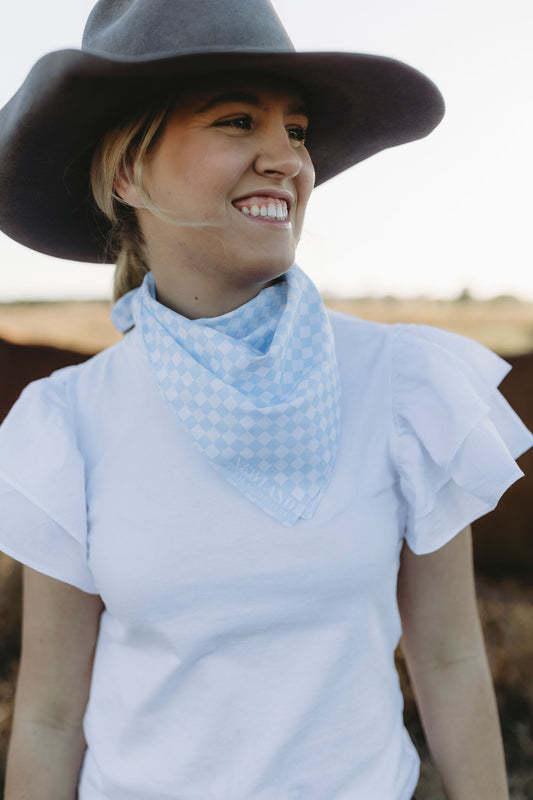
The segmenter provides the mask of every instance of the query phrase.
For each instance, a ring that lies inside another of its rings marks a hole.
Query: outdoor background
[[[533,2],[527,0],[331,0],[326,4],[299,0],[273,0],[298,49],[349,50],[382,54],[402,59],[429,75],[444,92],[448,112],[442,125],[427,139],[376,156],[319,188],[312,197],[298,260],[335,308],[385,322],[409,321],[433,324],[468,335],[508,356],[533,352],[532,202],[533,170]],[[43,369],[61,359],[96,352],[119,338],[109,322],[109,305],[100,301],[110,296],[111,267],[65,263],[27,250],[0,234],[0,397],[20,386],[24,364]],[[529,543],[508,558],[516,524],[533,533],[532,514],[501,525],[492,558],[477,575],[479,604],[500,708],[513,800],[533,800],[533,560]],[[83,24],[94,0],[19,0],[0,9],[0,106],[10,98],[36,59],[50,50],[79,46]],[[20,575],[14,563],[0,555],[0,796],[19,647]],[[405,686],[407,723],[424,758],[417,800],[444,800],[427,755],[410,690],[399,660]],[[523,364],[520,401],[533,424],[533,378],[531,361]],[[32,348],[37,344],[72,350],[72,354]],[[533,498],[533,478],[522,484]]]
[[[533,2],[527,0],[331,0],[273,0],[298,50],[343,50],[375,53],[398,58],[425,72],[441,88],[448,110],[441,126],[426,139],[379,154],[319,188],[312,199],[299,255],[299,262],[325,292],[353,296],[372,294],[455,296],[465,287],[480,297],[511,293],[533,300],[531,217],[533,176]],[[51,50],[79,46],[83,25],[94,0],[20,0],[0,6],[0,106],[9,99],[38,57]],[[0,299],[35,297],[109,296],[109,268],[66,264],[29,252],[0,235]]]

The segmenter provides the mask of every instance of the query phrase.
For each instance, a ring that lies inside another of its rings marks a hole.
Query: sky
[[[298,50],[351,51],[373,53],[399,58],[424,72],[442,89],[448,111],[441,125],[426,139],[380,153],[314,190],[297,259],[325,294],[343,296],[385,295],[455,297],[466,287],[479,299],[506,293],[533,301],[532,214],[533,156],[533,2],[527,0],[353,0],[274,0],[274,5]],[[0,106],[10,99],[37,58],[52,50],[80,46],[82,29],[94,0],[18,0],[0,12]],[[99,265],[74,264],[34,253],[0,234],[0,301],[33,299],[105,298],[110,295],[112,268]]]

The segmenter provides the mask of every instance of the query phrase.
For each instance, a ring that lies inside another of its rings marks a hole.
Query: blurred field
[[[533,800],[533,575],[477,575],[478,600],[498,699],[508,763],[512,800]],[[504,356],[533,351],[533,304],[508,299],[480,302],[471,300],[455,301],[369,299],[365,300],[327,300],[330,307],[364,318],[384,322],[412,322],[434,325],[472,337]],[[21,344],[38,343],[92,353],[120,339],[109,319],[110,304],[98,302],[56,303],[0,304],[0,336]],[[3,771],[19,648],[20,588],[19,570],[11,560],[0,554],[0,797],[2,793]],[[401,658],[398,662],[406,697],[406,721],[423,759],[420,785],[417,792],[417,800],[445,800],[428,756],[411,692]]]
[[[327,305],[331,308],[363,318],[387,323],[408,322],[433,325],[473,338],[501,355],[510,354],[517,354],[533,350],[533,303],[503,298],[482,302],[478,301],[404,300],[389,299],[377,300],[327,300]]]
[[[367,319],[383,322],[411,322],[435,325],[474,338],[500,354],[516,354],[533,350],[533,303],[504,298],[483,302],[472,300],[463,301],[374,299],[352,300],[326,299],[328,307]],[[0,304],[0,336],[19,343],[40,343],[75,349],[90,354],[120,339],[109,318],[110,304],[101,302],[67,302],[63,303],[26,303]]]
[[[78,302],[44,303],[22,303],[0,304],[0,336],[19,344],[46,344],[92,354],[119,340],[120,335],[113,326],[109,317],[111,305],[103,302]]]

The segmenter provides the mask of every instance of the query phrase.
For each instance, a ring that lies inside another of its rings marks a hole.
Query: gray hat
[[[105,226],[95,224],[90,202],[89,167],[92,151],[104,132],[134,110],[147,105],[157,96],[177,94],[185,76],[219,73],[223,71],[260,72],[288,79],[300,85],[310,110],[309,150],[315,167],[317,185],[379,151],[427,135],[440,121],[444,112],[443,98],[432,82],[413,68],[389,58],[351,53],[297,53],[268,0],[99,0],[88,18],[81,50],[65,50],[49,53],[38,61],[19,90],[0,112],[0,229],[17,241],[40,252],[78,261],[105,261]]]

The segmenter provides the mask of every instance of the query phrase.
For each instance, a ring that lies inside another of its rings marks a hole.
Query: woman
[[[82,49],[43,58],[0,118],[3,230],[31,247],[68,258],[117,260],[115,323],[127,333],[122,342],[81,366],[61,371],[27,388],[0,430],[1,548],[25,564],[23,649],[7,778],[6,799],[182,800],[410,800],[417,784],[418,759],[405,732],[393,655],[400,633],[432,752],[450,800],[508,798],[496,709],[476,611],[468,523],[494,506],[501,493],[521,474],[513,459],[531,444],[530,435],[494,388],[507,370],[503,362],[473,342],[431,328],[377,325],[326,312],[314,286],[292,262],[315,172],[319,183],[378,150],[427,134],[443,115],[440,94],[425,77],[396,61],[352,54],[295,54],[271,7],[264,1],[100,0],[89,19]]]

